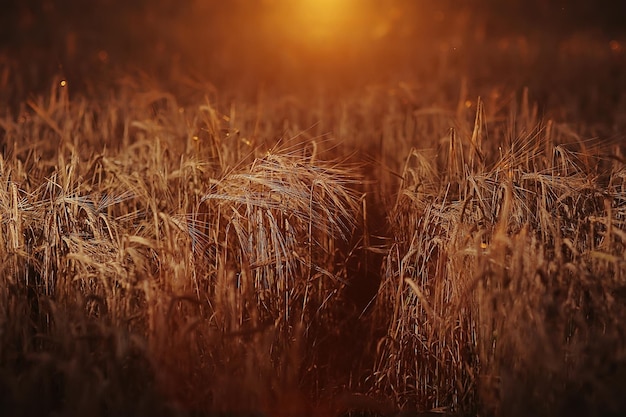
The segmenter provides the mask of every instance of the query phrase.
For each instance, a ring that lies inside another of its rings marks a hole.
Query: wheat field
[[[281,61],[281,73],[259,64],[260,86],[250,80],[248,61],[238,75],[218,83],[178,64],[165,68],[157,56],[152,71],[103,67],[80,82],[67,71],[50,71],[45,83],[33,84],[33,72],[17,54],[0,54],[0,414],[10,416],[52,415],[73,416],[342,416],[447,415],[490,416],[563,415],[618,416],[626,410],[622,392],[626,384],[626,159],[624,155],[626,92],[624,41],[577,32],[546,44],[532,34],[484,39],[484,29],[460,17],[455,22],[467,39],[446,35],[435,43],[425,39],[419,58],[406,59],[405,50],[372,45],[371,56],[346,58],[341,64]],[[223,54],[234,54],[230,42]]]

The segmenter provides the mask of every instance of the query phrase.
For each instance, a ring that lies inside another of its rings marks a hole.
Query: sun
[[[347,17],[350,8],[349,5],[350,2],[346,0],[296,0],[294,3],[296,7],[296,13],[299,13],[301,19],[307,20],[312,24],[322,26],[332,26],[338,24]]]
[[[354,0],[293,0],[292,4],[292,8],[293,23],[297,25],[301,34],[308,37],[312,40],[323,41],[327,41],[345,34],[349,34],[354,28],[355,19],[359,13],[358,1]]]

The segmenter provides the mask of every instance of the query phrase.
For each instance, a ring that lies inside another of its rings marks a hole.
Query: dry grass
[[[115,90],[72,96],[58,78],[48,93],[24,98],[15,63],[0,61],[0,229],[0,410],[9,415],[284,415],[388,415],[399,409],[432,410],[469,415],[617,415],[626,408],[621,396],[625,366],[624,200],[623,93],[604,103],[599,97],[608,87],[594,82],[584,86],[581,99],[570,91],[577,78],[570,74],[544,102],[556,107],[540,109],[519,86],[526,74],[547,71],[534,65],[544,56],[521,38],[514,38],[460,55],[450,49],[467,47],[457,39],[428,53],[438,58],[409,81],[382,81],[358,88],[296,86],[292,95],[261,88],[253,98],[246,91],[222,92],[177,73],[175,89],[141,76],[122,78]],[[603,76],[622,64],[609,49],[597,52],[590,67],[578,41],[559,47],[558,65],[568,66],[572,54],[585,63],[579,74]],[[587,114],[588,106],[601,103],[615,114]],[[493,67],[506,74],[493,84]],[[493,63],[483,69],[476,61]]]
[[[270,400],[287,388],[297,390],[300,359],[294,340],[302,338],[312,344],[318,336],[310,333],[332,325],[338,293],[346,284],[345,252],[361,217],[361,196],[355,189],[360,181],[356,166],[321,159],[315,141],[308,142],[309,154],[277,148],[265,152],[252,148],[245,139],[233,138],[216,110],[207,103],[192,109],[180,107],[172,95],[155,92],[126,94],[94,106],[81,99],[70,101],[64,88],[55,86],[48,98],[33,100],[18,120],[7,118],[2,121],[5,152],[0,163],[3,184],[1,198],[3,278],[3,349],[19,363],[43,355],[56,376],[66,360],[77,361],[67,378],[85,381],[87,390],[121,382],[112,374],[134,355],[144,362],[137,375],[131,372],[135,384],[154,383],[173,403],[203,410],[255,410],[274,406]],[[7,385],[31,368],[24,363],[7,376]],[[48,384],[69,390],[70,380]],[[80,372],[95,373],[100,379],[93,381]],[[115,413],[115,409],[98,410],[98,404],[91,412]],[[92,395],[108,397],[109,393],[85,393],[84,399]],[[25,399],[8,397],[20,407]],[[48,372],[35,364],[34,372]],[[103,365],[92,358],[103,355]],[[279,386],[264,386],[274,379]]]
[[[618,318],[624,313],[623,301],[615,296],[624,292],[624,276],[623,159],[618,145],[586,143],[564,133],[552,123],[539,124],[525,99],[517,119],[488,123],[479,102],[473,129],[452,130],[434,150],[414,150],[407,160],[400,191],[391,215],[394,243],[387,258],[379,302],[383,317],[391,317],[389,329],[381,344],[375,378],[376,385],[402,405],[422,409],[441,408],[469,413],[484,412],[500,415],[564,415],[570,413],[616,413],[625,407],[614,388],[615,378],[623,372],[624,326]],[[593,370],[593,362],[602,368]]]

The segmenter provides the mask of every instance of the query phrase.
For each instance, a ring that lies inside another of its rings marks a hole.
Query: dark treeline
[[[212,0],[181,2],[170,0],[93,0],[88,2],[80,0],[4,0],[0,13],[0,40],[3,44],[36,38],[41,42],[52,42],[56,36],[49,36],[54,29],[60,32],[69,28],[99,30],[109,29],[126,30],[134,23],[141,23],[141,15],[165,19],[176,19],[193,12],[194,4],[213,12],[206,16],[208,24],[225,16],[249,16],[257,13],[264,8],[275,7],[281,0],[266,0],[250,1],[234,0],[226,1]],[[611,33],[626,31],[626,0],[598,0],[594,2],[583,0],[446,0],[436,3],[423,0],[364,0],[364,4],[380,8],[402,5],[408,11],[430,9],[434,7],[444,8],[453,13],[458,10],[486,18],[493,27],[521,30],[540,28],[554,30],[569,30],[595,28]]]
[[[73,80],[101,79],[112,68],[140,67],[146,71],[170,67],[175,58],[187,58],[193,63],[202,58],[202,70],[214,77],[220,74],[231,77],[233,66],[254,68],[266,66],[267,57],[288,48],[285,39],[277,39],[275,34],[284,29],[284,23],[263,24],[264,19],[278,9],[297,0],[192,0],[185,2],[169,0],[3,0],[0,12],[0,59],[12,61],[21,82],[30,92],[49,86],[49,74],[61,73]],[[421,38],[463,30],[472,30],[473,25],[486,29],[486,35],[496,37],[513,33],[545,34],[551,36],[588,30],[609,37],[626,35],[626,0],[598,0],[594,2],[579,0],[443,0],[439,2],[424,0],[358,0],[358,4],[375,16],[389,17],[388,45],[403,46],[414,43],[410,36]],[[470,27],[460,27],[453,16],[464,16]],[[289,53],[282,53],[283,58],[289,58]],[[366,49],[371,53],[372,47],[368,44]],[[410,35],[393,37],[401,33]]]
[[[610,36],[626,33],[626,1],[620,0],[598,0],[593,2],[584,0],[465,0],[466,7],[478,14],[486,16],[490,25],[499,30],[513,30],[517,31],[538,30],[544,30],[554,32],[568,32],[584,30],[596,30]],[[450,6],[455,2],[449,2]]]

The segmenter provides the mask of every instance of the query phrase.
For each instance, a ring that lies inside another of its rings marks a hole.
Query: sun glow
[[[359,2],[355,0],[296,0],[291,3],[292,11],[291,9],[292,22],[299,33],[315,41],[327,41],[342,36],[351,34],[356,28],[360,12]]]
[[[348,18],[349,12],[348,2],[344,0],[300,0],[296,2],[298,8],[296,11],[303,23],[311,25],[313,29],[325,31],[338,28],[336,27]]]

